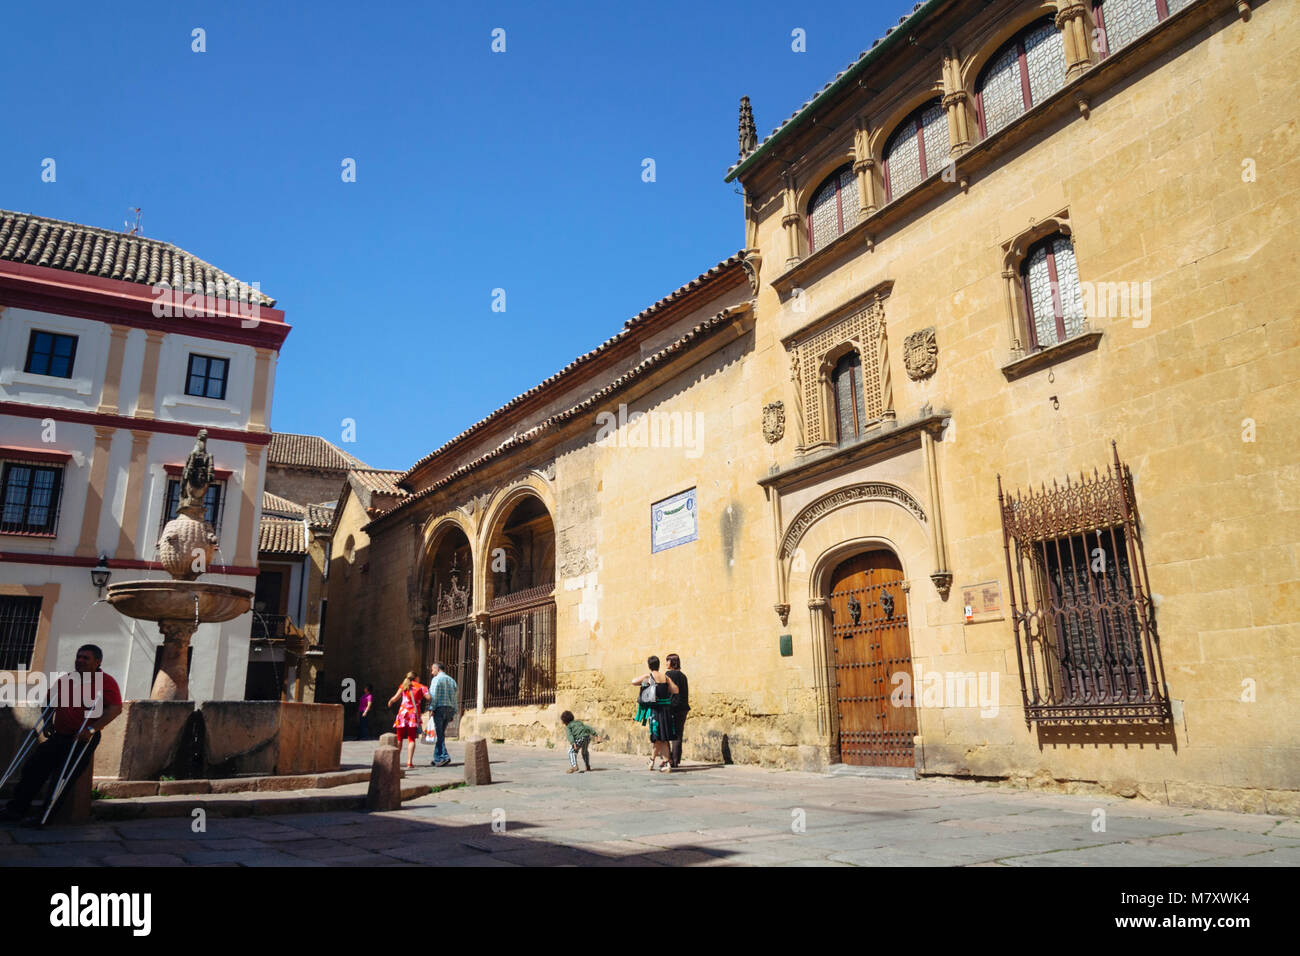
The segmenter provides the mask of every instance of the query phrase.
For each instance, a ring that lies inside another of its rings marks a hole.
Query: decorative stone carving
[[[742,160],[757,148],[758,142],[756,128],[749,97],[743,96],[740,102],[739,129],[738,141],[739,149],[739,158]]]
[[[763,436],[767,443],[771,444],[780,441],[785,432],[785,412],[783,402],[778,401],[764,405],[762,422]]]
[[[543,476],[549,481],[554,481],[556,476],[556,463],[551,460],[542,470]]]
[[[952,573],[945,571],[936,571],[930,575],[932,581],[941,598],[946,601],[948,599],[953,579]]]
[[[918,380],[932,375],[937,370],[937,344],[935,327],[929,327],[907,335],[904,345],[904,362],[909,378],[913,380]]]
[[[778,604],[773,607],[780,619],[782,627],[788,626],[788,622],[790,610],[790,604]]]
[[[760,273],[762,257],[759,251],[754,248],[748,248],[741,260],[742,267],[745,271],[751,287],[751,291],[754,296],[758,296],[760,285]],[[753,239],[757,240],[755,235]]]
[[[781,559],[789,559],[793,554],[797,543],[810,526],[824,515],[836,509],[859,501],[874,500],[889,500],[905,508],[924,524],[927,520],[926,515],[919,502],[907,491],[895,485],[877,482],[852,485],[822,497],[805,508],[796,516],[783,537],[780,553]]]

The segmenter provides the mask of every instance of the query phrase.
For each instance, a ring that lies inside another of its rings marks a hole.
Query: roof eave
[[[748,172],[778,144],[803,125],[811,114],[830,98],[835,96],[896,44],[936,8],[949,0],[929,0],[884,37],[856,63],[847,69],[837,81],[817,95],[799,112],[725,175],[724,182],[729,183]]]

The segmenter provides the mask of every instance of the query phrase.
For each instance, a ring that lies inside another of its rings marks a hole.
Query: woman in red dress
[[[406,768],[414,768],[414,756],[417,738],[420,731],[421,706],[428,693],[427,688],[419,682],[414,672],[408,672],[406,678],[388,703],[390,707],[400,700],[400,705],[394,726],[398,741],[399,753],[403,741],[410,741],[410,746]]]

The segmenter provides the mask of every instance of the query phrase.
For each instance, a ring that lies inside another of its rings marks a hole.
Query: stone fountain
[[[206,450],[207,430],[202,428],[185,464],[181,479],[181,497],[177,517],[165,524],[158,543],[160,565],[171,575],[171,581],[130,581],[109,585],[107,601],[126,617],[157,622],[164,638],[161,665],[152,688],[151,699],[158,701],[189,700],[188,650],[191,638],[201,623],[222,623],[248,612],[254,594],[249,590],[221,584],[200,582],[196,579],[208,568],[217,549],[217,536],[204,516],[205,493],[214,476],[212,456]]]

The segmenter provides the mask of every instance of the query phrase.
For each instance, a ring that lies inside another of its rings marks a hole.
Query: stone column
[[[107,476],[112,440],[116,432],[113,427],[95,426],[96,441],[92,455],[88,487],[79,542],[75,554],[80,557],[95,557],[97,553],[97,537],[106,491]]]
[[[124,508],[116,554],[117,559],[128,560],[138,558],[148,560],[150,554],[140,554],[136,542],[140,510],[144,495],[144,482],[148,460],[148,448],[153,433],[146,431],[132,430],[132,446],[124,502]]]
[[[787,169],[782,174],[784,214],[782,220],[782,225],[786,232],[787,246],[786,269],[793,268],[800,260],[798,238],[798,229],[802,221],[802,217],[798,213],[796,206],[796,198],[794,178],[791,172]]]
[[[271,360],[275,353],[269,349],[259,347],[256,351],[256,360],[250,407],[248,430],[258,432],[267,432],[268,410],[270,394],[269,388]]]
[[[952,574],[949,569],[945,535],[942,516],[942,508],[933,439],[928,429],[922,429],[921,434],[922,448],[929,499],[932,558],[935,569],[930,577],[942,599],[947,600],[952,581]]]
[[[788,584],[784,570],[781,551],[782,537],[782,522],[779,490],[775,487],[769,487],[767,491],[770,503],[774,537],[774,569],[776,577],[776,586],[777,602],[774,607],[783,628],[788,626],[790,607],[788,599]]]
[[[969,96],[961,81],[958,55],[954,47],[947,47],[944,52],[943,75],[943,94],[941,103],[946,113],[948,123],[950,144],[950,158],[955,159],[971,147],[971,118],[968,106]]]
[[[1021,331],[1025,326],[1020,309],[1020,287],[1016,270],[1008,268],[1002,271],[1006,300],[1006,310],[1008,318],[1009,343],[1013,354],[1017,357],[1024,355],[1024,347],[1021,337]]]
[[[256,565],[256,545],[258,530],[253,523],[256,506],[254,495],[259,483],[258,476],[260,472],[263,449],[262,445],[248,444],[246,448],[246,460],[241,476],[241,503],[234,563],[239,566],[250,567]]]
[[[111,336],[104,383],[97,412],[101,414],[115,414],[119,412],[118,400],[126,341],[130,331],[127,326],[112,325]]]
[[[1091,51],[1087,23],[1087,7],[1079,0],[1064,0],[1059,5],[1055,18],[1055,26],[1062,34],[1066,63],[1066,78],[1068,82],[1085,72],[1092,64]]]
[[[854,146],[855,160],[853,170],[857,178],[860,199],[859,210],[859,221],[864,220],[879,208],[879,203],[874,176],[875,162],[870,150],[869,141],[870,127],[865,117],[860,117],[855,123]]]
[[[140,418],[151,419],[155,417],[156,392],[159,370],[161,346],[165,333],[154,330],[146,330],[146,342],[140,390],[134,415]]]
[[[191,639],[197,627],[196,620],[161,620],[159,626],[164,638],[160,667],[151,692],[150,700],[188,700],[188,650]]]
[[[489,616],[485,611],[475,615],[474,624],[478,642],[477,689],[476,714],[481,717],[485,706],[486,682],[487,637],[490,622]]]

